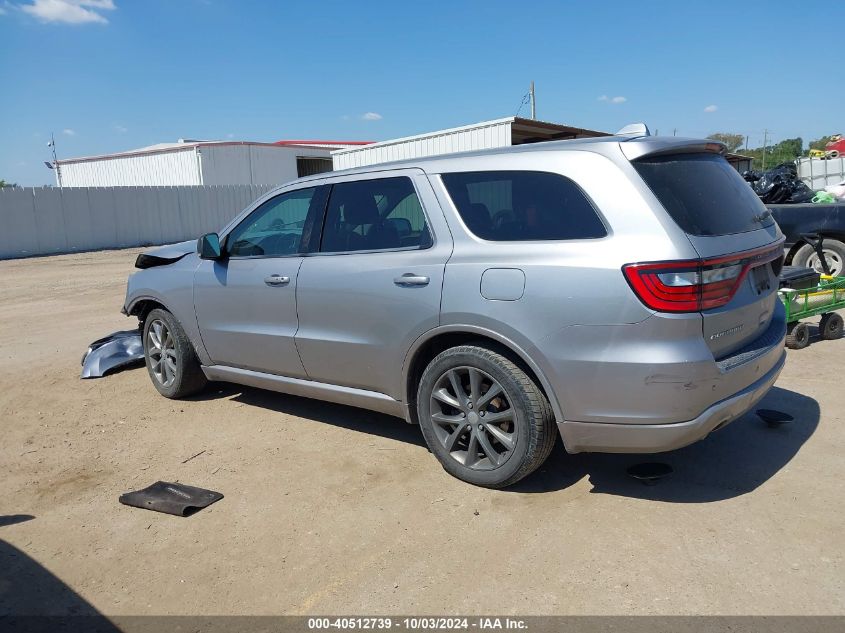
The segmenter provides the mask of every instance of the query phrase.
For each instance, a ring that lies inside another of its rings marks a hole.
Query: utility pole
[[[674,128],[673,131],[673,137],[677,135],[677,128]]]
[[[762,170],[765,171],[766,167],[766,151],[768,130],[764,129],[763,149],[762,160]]]
[[[62,180],[60,166],[57,160],[56,148],[54,139],[54,135],[51,131],[51,139],[48,143],[48,147],[52,148],[53,166],[56,171],[57,177],[57,182],[59,187],[62,188]]]
[[[532,80],[530,84],[530,88],[529,92],[531,105],[531,119],[536,121],[536,107],[535,92],[534,81]]]

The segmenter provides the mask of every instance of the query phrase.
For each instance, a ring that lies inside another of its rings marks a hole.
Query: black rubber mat
[[[189,516],[223,498],[223,494],[213,491],[177,483],[159,481],[144,489],[122,494],[119,498],[120,503],[126,505],[184,517]]]

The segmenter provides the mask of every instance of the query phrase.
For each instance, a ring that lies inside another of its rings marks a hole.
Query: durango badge
[[[714,334],[710,336],[710,340],[715,340],[721,338],[725,336],[729,336],[737,333],[743,329],[744,323],[724,331]]]

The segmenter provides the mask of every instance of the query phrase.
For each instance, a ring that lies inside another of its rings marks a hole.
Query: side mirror
[[[222,258],[219,236],[215,233],[209,233],[199,238],[197,245],[197,251],[201,259],[209,259],[213,260]]]

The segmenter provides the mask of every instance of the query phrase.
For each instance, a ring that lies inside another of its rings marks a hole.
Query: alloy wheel
[[[147,351],[153,376],[163,387],[170,387],[177,378],[177,367],[176,363],[177,355],[175,341],[166,323],[159,319],[155,319],[150,325],[147,336]]]
[[[517,441],[517,417],[507,394],[501,384],[485,372],[473,367],[464,366],[449,369],[436,382],[430,398],[430,412],[433,429],[438,440],[452,458],[464,467],[474,470],[491,470],[501,466],[511,457]]]

